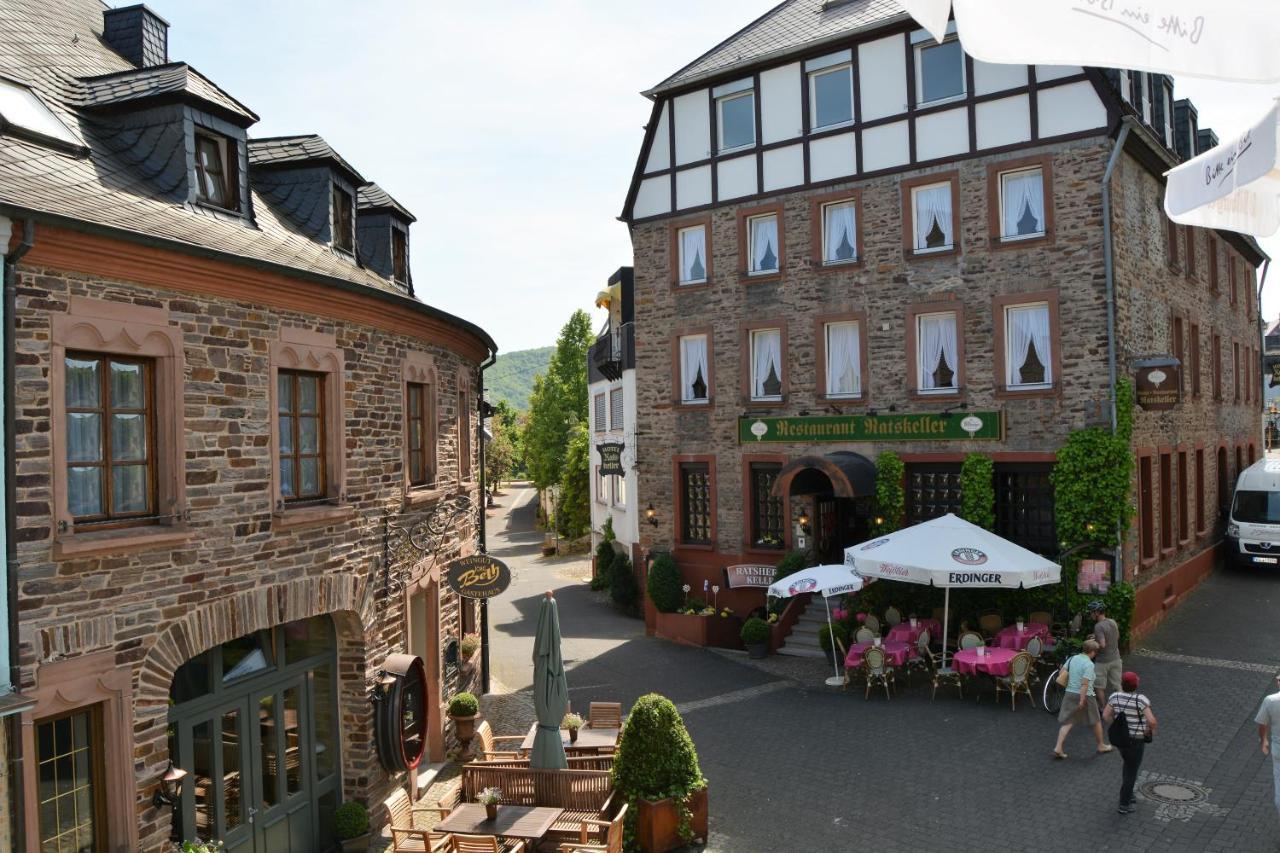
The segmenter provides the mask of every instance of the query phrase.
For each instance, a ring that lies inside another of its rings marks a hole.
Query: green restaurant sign
[[[979,412],[961,412],[946,414],[909,414],[820,416],[812,417],[745,417],[739,419],[739,440],[741,444],[764,443],[819,443],[1002,440],[1004,436],[1003,413],[999,411]]]

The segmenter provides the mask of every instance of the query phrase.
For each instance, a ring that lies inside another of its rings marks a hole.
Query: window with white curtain
[[[756,141],[755,128],[755,95],[753,90],[717,98],[719,138],[719,152],[727,151],[754,145]]]
[[[679,338],[680,361],[681,401],[687,404],[704,404],[709,402],[709,385],[707,335],[690,335]]]
[[[914,234],[914,250],[916,254],[954,249],[952,190],[950,181],[912,188],[912,203]]]
[[[772,213],[759,216],[749,217],[747,221],[749,262],[748,270],[751,275],[777,273],[780,267],[778,233],[778,217]]]
[[[680,274],[679,283],[683,285],[705,283],[707,279],[707,262],[706,227],[702,224],[680,229],[677,236],[678,241]]]
[[[828,128],[850,123],[853,119],[853,74],[851,64],[843,65],[814,72],[809,75],[810,95],[810,102],[812,109],[811,125],[813,129]]]
[[[604,504],[608,502],[608,485],[607,478],[600,474],[600,466],[595,466],[595,500],[600,503]]]
[[[964,53],[957,38],[951,37],[941,44],[934,43],[931,39],[915,47],[917,104],[927,104],[962,97],[967,92]]]
[[[781,331],[777,329],[761,329],[750,331],[751,371],[751,400],[756,401],[780,401],[782,397],[782,376]]]
[[[823,233],[823,265],[830,265],[857,262],[857,228],[855,204],[852,200],[822,205]]]
[[[611,477],[614,485],[613,494],[613,502],[616,507],[625,507],[627,503],[626,484],[626,477],[615,475]]]
[[[956,315],[953,311],[917,315],[917,389],[924,394],[940,394],[953,393],[958,390],[958,345]]]
[[[1024,304],[1005,308],[1005,344],[1006,386],[1010,389],[1030,389],[1051,387],[1053,383],[1049,307],[1047,303]]]
[[[1000,206],[1001,240],[1008,241],[1044,236],[1046,229],[1045,209],[1046,205],[1043,169],[1033,168],[1000,173]]]
[[[860,329],[858,322],[836,322],[825,325],[826,367],[826,397],[840,399],[856,399],[862,397]]]

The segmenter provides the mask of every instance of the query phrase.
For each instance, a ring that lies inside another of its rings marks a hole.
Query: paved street
[[[1175,806],[1144,799],[1131,817],[1115,813],[1121,761],[1117,755],[1093,757],[1090,737],[1077,729],[1066,744],[1072,759],[1062,764],[1049,758],[1057,723],[1041,710],[994,705],[988,692],[977,702],[947,694],[932,702],[919,680],[891,701],[826,689],[811,662],[773,658],[760,667],[749,665],[744,656],[683,647],[644,637],[642,622],[621,617],[583,583],[585,560],[538,558],[541,535],[532,531],[533,491],[512,488],[491,520],[491,551],[509,562],[516,576],[510,591],[491,604],[494,676],[515,691],[528,686],[530,645],[538,594],[551,587],[560,601],[572,702],[583,708],[590,699],[631,701],[646,692],[659,691],[679,704],[710,782],[712,836],[707,849],[722,851],[819,850],[854,847],[888,851],[951,850],[1279,851],[1280,827],[1271,798],[1271,771],[1258,752],[1253,715],[1279,664],[1280,573],[1223,572],[1210,579],[1125,665],[1139,672],[1161,722],[1160,737],[1148,748],[1141,783],[1192,783],[1205,797]]]

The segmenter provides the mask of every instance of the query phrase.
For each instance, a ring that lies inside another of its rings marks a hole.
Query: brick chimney
[[[167,40],[168,22],[142,4],[104,10],[104,40],[116,51],[139,67],[162,65],[168,63]]]

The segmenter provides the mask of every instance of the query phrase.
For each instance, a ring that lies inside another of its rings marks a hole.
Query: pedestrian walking
[[[1151,709],[1151,702],[1145,695],[1138,693],[1140,678],[1135,672],[1123,672],[1121,679],[1121,690],[1110,695],[1103,713],[1103,720],[1107,724],[1112,746],[1117,747],[1123,760],[1122,779],[1118,810],[1122,815],[1134,812],[1134,788],[1143,758],[1146,744],[1152,741],[1157,725],[1157,721]]]
[[[1059,717],[1060,727],[1053,756],[1060,760],[1068,757],[1063,750],[1065,739],[1073,726],[1088,724],[1093,728],[1098,753],[1107,753],[1113,750],[1104,740],[1099,707],[1093,689],[1096,679],[1094,659],[1099,652],[1099,645],[1095,639],[1087,639],[1083,645],[1082,652],[1070,658],[1066,665],[1068,677]]]
[[[1119,647],[1119,628],[1116,622],[1107,616],[1104,602],[1096,598],[1087,605],[1088,612],[1093,616],[1095,622],[1093,637],[1098,643],[1100,647],[1095,663],[1096,676],[1095,689],[1099,706],[1104,707],[1110,694],[1121,689],[1121,677],[1123,670]]]
[[[1270,755],[1273,767],[1275,804],[1278,814],[1280,814],[1280,673],[1276,673],[1276,683],[1277,691],[1264,699],[1255,720],[1259,728],[1260,746],[1263,756]]]

